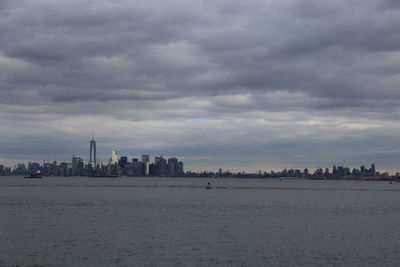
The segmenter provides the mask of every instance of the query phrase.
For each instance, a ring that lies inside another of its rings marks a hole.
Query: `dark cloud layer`
[[[331,155],[320,164],[334,162],[336,158],[346,158],[353,163],[371,160],[371,154],[378,153],[375,160],[383,163],[400,159],[389,143],[397,143],[396,134],[400,100],[400,50],[400,5],[396,0],[375,1],[371,0],[331,1],[288,0],[214,1],[60,1],[0,1],[0,122],[6,126],[1,128],[3,150],[0,157],[57,158],[63,157],[62,147],[72,147],[68,142],[79,144],[94,128],[108,150],[125,146],[128,154],[149,151],[179,154],[187,157],[206,156],[217,165],[223,154],[235,154],[236,159],[248,158],[247,162],[268,162],[272,166],[285,160],[290,164],[313,164],[300,155],[316,158]],[[377,143],[363,154],[354,153],[361,149],[356,143],[365,141]],[[41,152],[29,147],[33,140],[43,148]],[[332,133],[339,139],[334,141],[324,138]],[[218,147],[218,152],[207,153],[209,147]],[[78,144],[74,152],[87,153]],[[271,150],[276,156],[283,150],[283,158],[271,157]],[[311,154],[306,147],[320,147]],[[386,135],[377,129],[385,129],[394,135]],[[333,146],[345,149],[325,152]],[[386,168],[395,169],[395,163],[387,163]],[[46,137],[58,142],[46,144]],[[125,145],[128,136],[135,140]],[[68,144],[54,149],[56,143]],[[361,132],[367,139],[357,139]],[[235,146],[239,132],[241,142]],[[215,141],[214,135],[225,136]],[[35,123],[40,129],[31,130]],[[247,148],[258,150],[252,154]],[[261,152],[256,147],[265,147]],[[292,144],[303,143],[301,147]]]

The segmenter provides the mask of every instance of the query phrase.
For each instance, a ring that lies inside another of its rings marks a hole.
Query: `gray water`
[[[400,243],[399,225],[400,219],[400,183],[356,181],[332,181],[253,179],[129,178],[111,179],[49,177],[41,179],[24,179],[20,177],[0,177],[0,266],[397,266],[400,261],[399,247]],[[209,180],[214,187],[212,191],[204,189]]]

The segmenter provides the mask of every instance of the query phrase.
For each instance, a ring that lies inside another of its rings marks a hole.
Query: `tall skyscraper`
[[[92,136],[92,140],[90,142],[90,159],[89,164],[90,164],[95,167],[96,165],[96,143],[94,139],[94,136]]]
[[[161,156],[159,157],[155,157],[155,161],[156,175],[159,176],[167,176],[168,174],[167,161]]]
[[[111,163],[113,164],[117,164],[119,159],[118,158],[118,152],[116,151],[112,151]]]
[[[122,156],[118,161],[118,165],[122,167],[120,168],[125,168],[125,166],[128,162],[128,160],[126,156]]]
[[[370,174],[371,176],[375,176],[376,174],[375,164],[373,162],[370,169]]]
[[[178,162],[177,158],[169,158],[168,161],[167,165],[168,171],[168,176],[174,177],[177,176],[178,172]]]
[[[150,171],[149,167],[150,165],[150,156],[148,155],[142,155],[142,162],[141,160],[142,166],[142,174],[146,176],[149,175]]]

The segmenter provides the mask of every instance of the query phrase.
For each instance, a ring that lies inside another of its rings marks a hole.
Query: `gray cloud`
[[[313,164],[306,157],[328,163],[337,158],[346,158],[352,162],[361,162],[377,152],[376,160],[393,158],[398,159],[389,142],[397,143],[396,135],[400,101],[399,76],[400,13],[398,1],[343,1],[268,0],[226,1],[50,1],[0,1],[0,122],[5,125],[0,132],[4,136],[2,157],[47,158],[62,157],[63,151],[84,153],[82,140],[95,128],[104,142],[104,148],[110,150],[114,146],[123,147],[127,139],[133,138],[132,145],[126,144],[128,153],[149,151],[176,154],[191,158],[210,156],[209,165],[218,165],[223,155],[235,155],[236,160],[245,158],[260,165],[269,161],[277,164],[285,160],[292,164]],[[366,148],[361,144],[374,142],[378,145]],[[270,126],[259,126],[260,120]],[[395,168],[391,162],[386,168]],[[336,139],[324,138],[337,135]],[[367,137],[359,139],[360,134]]]

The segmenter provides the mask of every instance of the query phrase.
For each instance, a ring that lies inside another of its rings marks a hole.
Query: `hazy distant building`
[[[142,171],[142,175],[148,176],[150,173],[150,166],[149,162],[142,162],[141,165]]]
[[[338,166],[337,169],[337,173],[339,177],[344,177],[345,175],[345,168],[342,166]]]
[[[90,142],[90,157],[89,164],[90,164],[95,167],[96,165],[96,140],[95,142],[94,137],[92,137],[92,140]]]
[[[80,175],[80,176],[84,175],[84,161],[79,157],[75,157],[77,156],[73,155],[71,164],[72,170],[72,175],[75,176]],[[97,166],[95,164],[91,166]]]
[[[136,158],[132,158],[132,175],[134,176],[138,176],[142,175],[144,170],[143,169],[142,163]]]
[[[180,177],[184,176],[184,167],[183,162],[178,162],[178,165],[177,176],[181,176]]]
[[[332,169],[332,175],[334,176],[338,176],[338,171],[336,166],[334,165]]]
[[[322,168],[319,167],[319,169],[318,167],[314,173],[314,175],[319,176],[317,177],[322,177],[324,172]]]
[[[80,159],[79,157],[75,157],[75,155],[73,155],[71,162],[72,163],[72,167],[73,169],[78,168],[78,163]]]
[[[361,175],[364,176],[366,175],[366,169],[364,165],[363,164],[360,168]]]
[[[68,176],[68,163],[66,162],[61,162],[60,165],[60,169],[61,167],[62,172],[61,172],[63,176]]]
[[[156,165],[154,163],[150,163],[152,164],[149,164],[149,175],[152,176],[156,176]]]
[[[375,164],[373,162],[370,169],[370,174],[371,176],[375,176],[376,174]]]
[[[128,162],[128,158],[126,156],[122,156],[118,161],[118,165],[122,168],[125,168],[125,166]]]
[[[168,170],[168,176],[174,177],[177,176],[178,172],[178,162],[177,158],[170,158],[169,157],[167,166]]]
[[[40,168],[40,164],[36,162],[29,162],[28,165],[28,170],[27,168],[28,173],[36,173]]]
[[[116,151],[112,151],[111,162],[111,164],[117,164],[119,159],[118,158],[118,152]]]
[[[165,159],[161,156],[159,157],[155,157],[155,171],[157,176],[167,176],[168,174],[167,163],[166,159]]]
[[[150,173],[150,156],[148,155],[142,155],[141,158],[142,156],[141,165],[141,171],[142,175],[148,176]]]
[[[109,164],[107,167],[107,175],[118,175],[118,170],[117,166],[119,165],[113,164]]]

